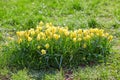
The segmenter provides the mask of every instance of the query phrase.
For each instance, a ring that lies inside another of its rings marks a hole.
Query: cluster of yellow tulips
[[[73,44],[80,43],[82,42],[80,41],[84,41],[84,43],[88,41],[92,40],[92,39],[97,37],[106,39],[110,42],[113,38],[113,36],[108,34],[109,33],[105,33],[103,29],[96,29],[98,28],[91,29],[81,30],[83,29],[73,30],[69,30],[68,27],[65,27],[53,26],[52,23],[49,23],[45,24],[42,22],[40,22],[38,26],[34,29],[34,28],[29,29],[31,30],[20,31],[16,32],[18,38],[18,42],[19,44],[23,42],[24,41],[25,41],[29,42],[36,41],[36,43],[42,41],[44,41],[45,42],[44,47],[45,47],[43,50],[41,46],[43,45],[39,45],[35,48],[42,50],[40,51],[42,54],[46,54],[46,50],[51,47],[52,43],[50,46],[51,41],[53,44],[53,41],[58,41],[62,39],[64,39],[68,41],[69,44],[69,41],[72,41]],[[83,48],[86,48],[86,44],[83,44]]]

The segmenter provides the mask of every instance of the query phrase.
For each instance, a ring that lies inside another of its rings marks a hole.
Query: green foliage
[[[52,74],[46,74],[43,78],[43,80],[64,80],[65,78],[64,77],[64,73],[61,69],[58,73],[58,70],[54,75]]]
[[[0,75],[6,75],[10,72],[9,71],[8,69],[4,67],[3,69],[0,69]]]
[[[15,75],[14,73],[11,78],[13,80],[31,80],[29,76],[28,75],[26,70],[22,70],[18,71]]]
[[[1,32],[0,33],[0,41],[3,40],[3,36]]]
[[[10,63],[11,59],[12,61],[11,56],[13,54],[11,54],[15,48],[13,43],[9,43],[9,44],[2,45],[2,50],[0,52],[1,52],[0,55],[0,68],[3,68]]]
[[[24,31],[20,31],[16,32],[17,34],[18,40],[16,44],[15,42],[15,48],[12,53],[12,59],[11,64],[14,63],[14,65],[18,65],[23,67],[36,68],[40,68],[51,67],[60,68],[65,66],[67,67],[74,66],[76,67],[80,65],[81,64],[94,64],[98,62],[106,62],[106,59],[109,54],[110,54],[111,45],[111,41],[113,37],[107,33],[103,32],[105,31],[101,29],[95,29],[81,30],[83,29],[75,30],[68,30],[68,28],[59,27],[55,27],[50,23],[43,25],[45,23],[40,22],[36,29],[32,29]]]

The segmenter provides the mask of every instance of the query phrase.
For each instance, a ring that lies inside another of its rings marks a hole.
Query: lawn
[[[0,0],[0,79],[3,80],[10,80],[8,79],[17,80],[119,80],[120,78],[120,1],[118,0],[60,0],[30,0]],[[14,49],[12,44],[16,38],[16,34],[14,34],[18,31],[25,30],[31,29],[29,28],[34,28],[38,25],[41,20],[45,23],[53,23],[53,25],[57,26],[61,26],[65,27],[68,26],[69,30],[84,29],[96,28],[103,29],[110,34],[114,36],[112,43],[113,47],[112,45],[111,53],[113,53],[108,56],[106,63],[96,64],[98,65],[86,66],[81,66],[77,68],[67,68],[53,69],[55,68],[47,69],[39,69],[37,70],[24,67],[18,69],[16,66],[11,66],[7,65],[6,60],[6,56],[3,55],[5,54],[9,54]]]

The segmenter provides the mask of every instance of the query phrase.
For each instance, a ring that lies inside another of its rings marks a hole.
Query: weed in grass
[[[99,27],[100,29],[100,26],[96,20],[95,19],[92,19],[88,20],[88,26],[91,28],[98,28]]]
[[[9,69],[4,67],[3,70],[1,67],[0,70],[0,80],[9,80],[11,76],[10,77],[10,73]]]
[[[30,79],[29,74],[28,76],[27,71],[23,69],[23,70],[18,71],[16,74],[12,74],[11,79],[14,80],[33,80],[35,79]]]

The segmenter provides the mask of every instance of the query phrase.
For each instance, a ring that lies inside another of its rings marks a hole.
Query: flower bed
[[[101,62],[105,61],[107,56],[110,52],[111,47],[111,43],[113,36],[103,31],[105,30],[101,29],[96,29],[98,28],[93,29],[89,29],[81,30],[83,29],[74,30],[70,30],[66,27],[53,26],[52,23],[49,23],[45,24],[42,22],[40,22],[38,26],[34,29],[34,28],[29,29],[31,30],[20,31],[16,32],[17,36],[17,45],[15,55],[16,59],[15,62],[23,66],[40,68],[41,67],[48,67],[53,66],[59,68],[65,66],[78,65],[82,63],[84,63],[88,64],[91,62]]]

